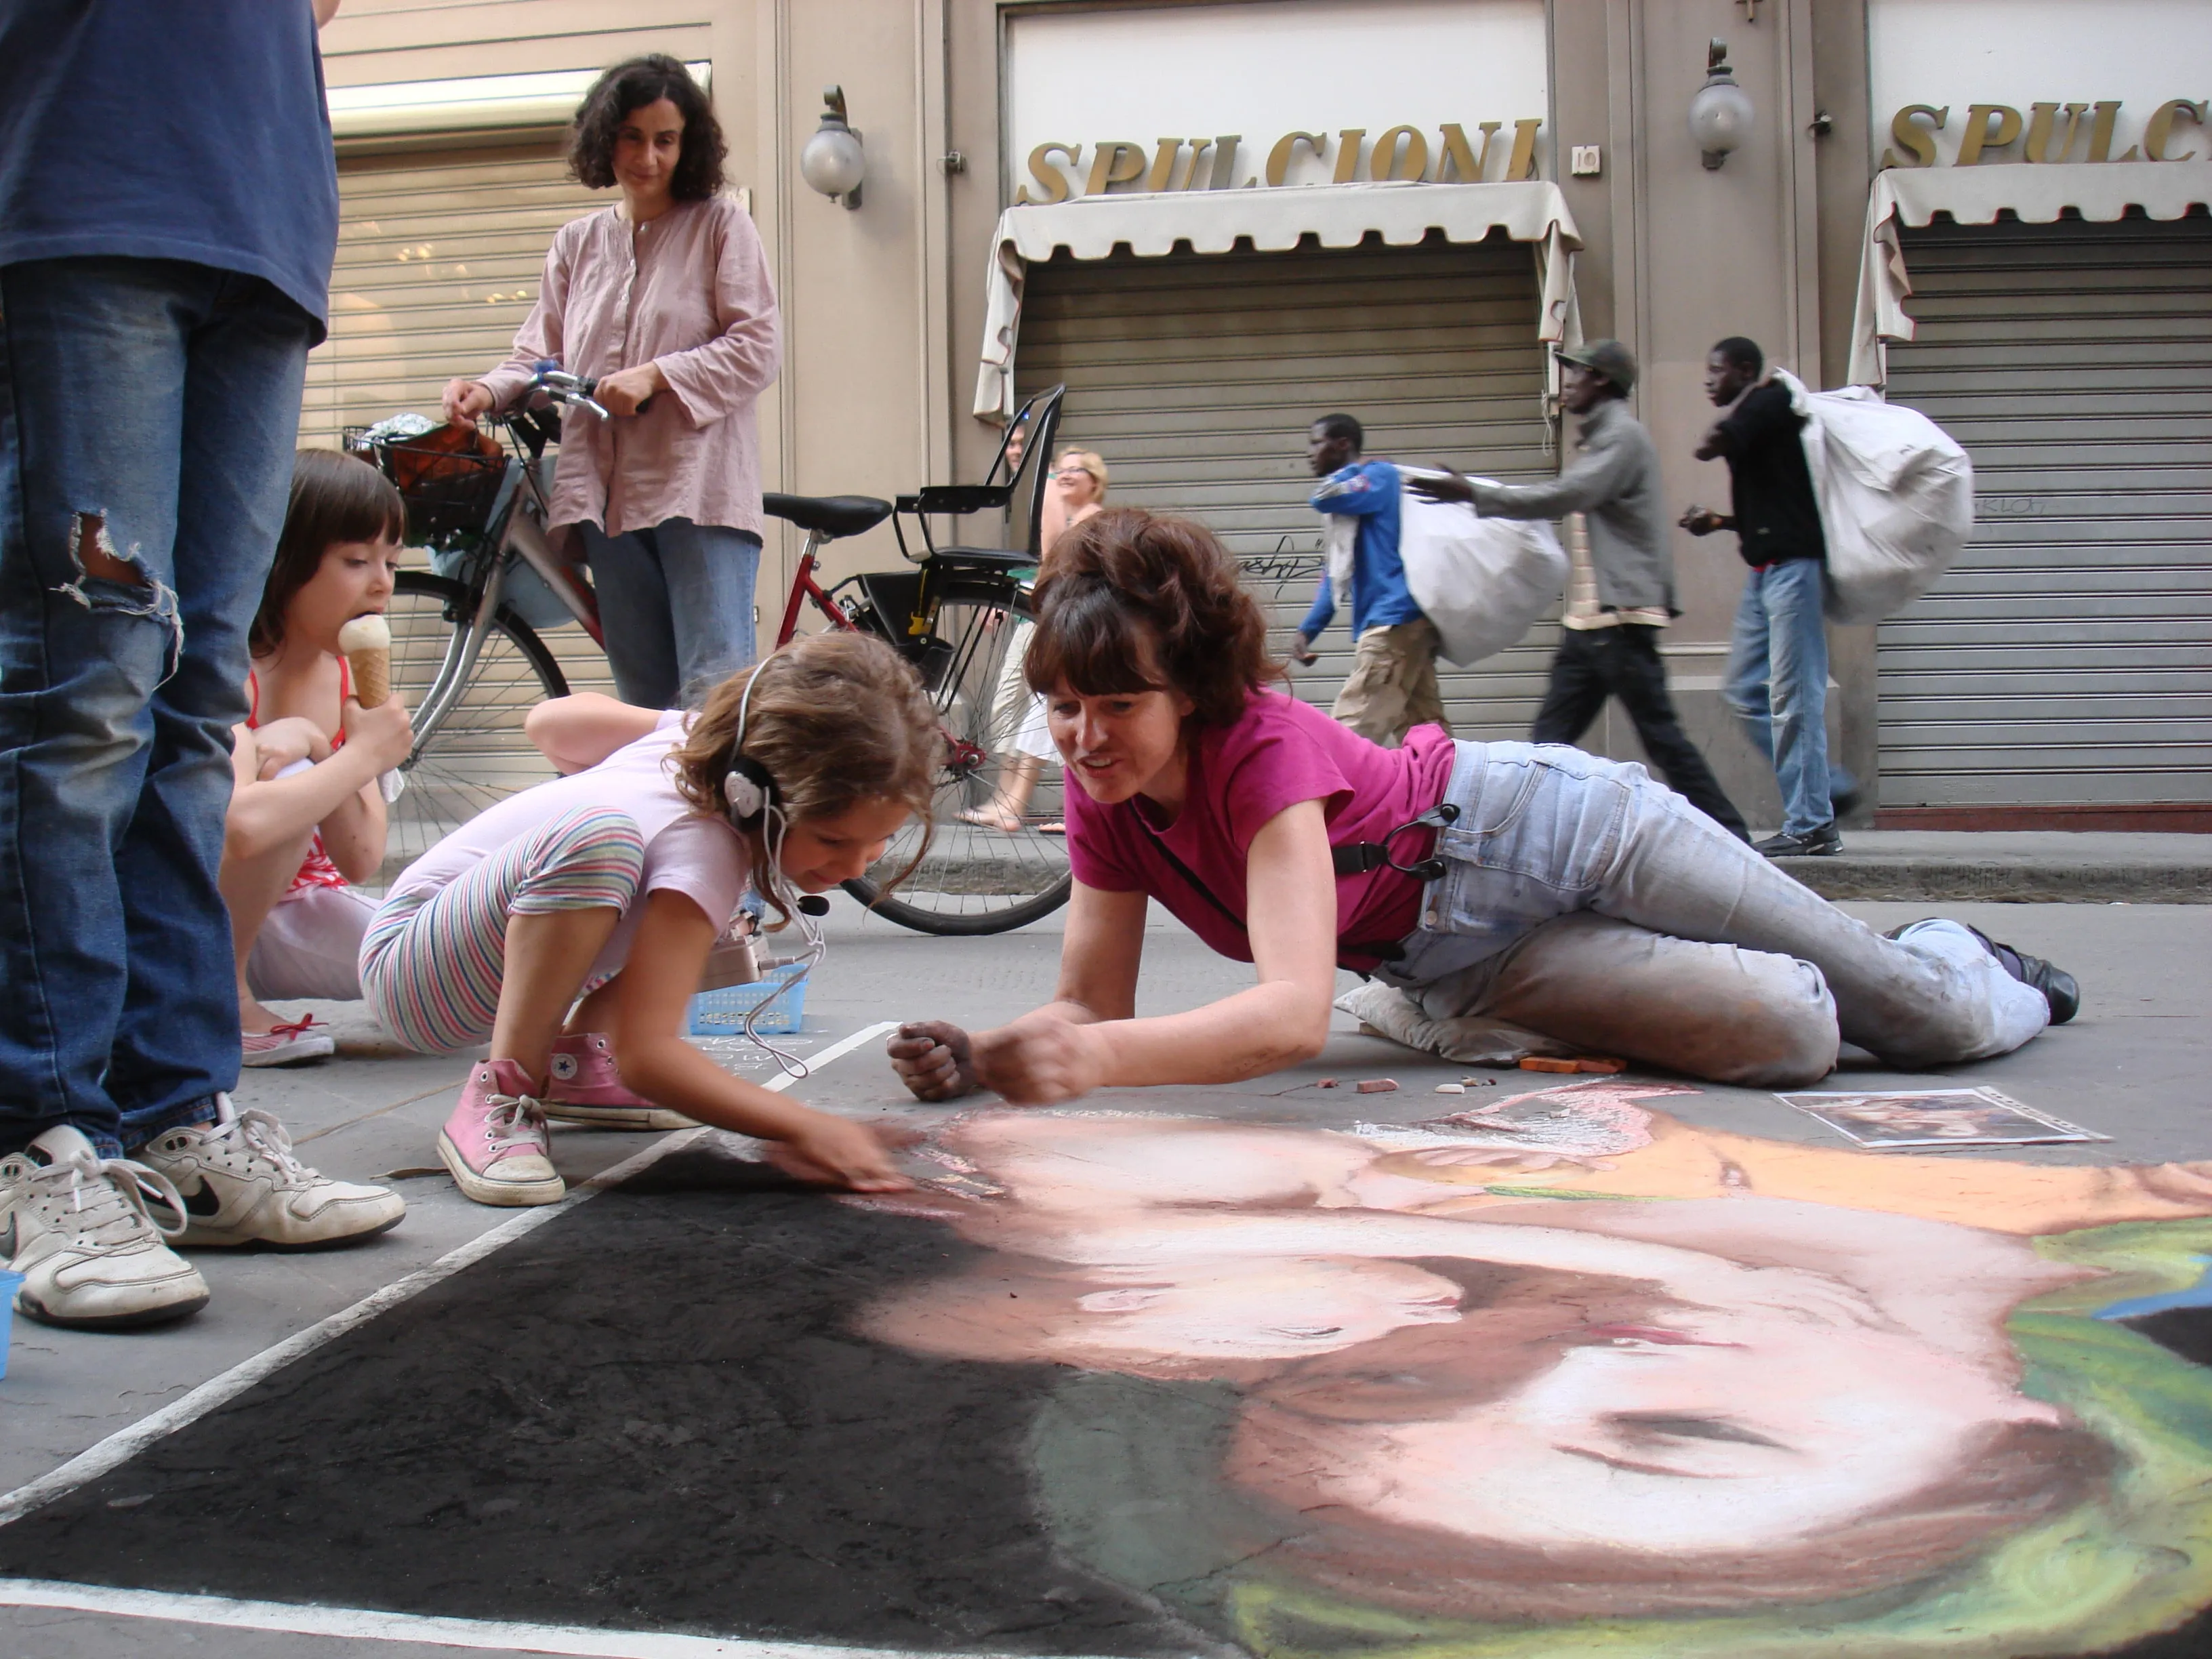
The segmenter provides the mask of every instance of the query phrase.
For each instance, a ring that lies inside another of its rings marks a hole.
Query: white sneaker
[[[179,1242],[185,1247],[224,1247],[258,1243],[280,1249],[310,1249],[366,1238],[396,1226],[405,1212],[404,1200],[391,1189],[334,1182],[298,1162],[288,1133],[276,1117],[258,1109],[237,1110],[227,1095],[217,1094],[217,1121],[167,1130],[137,1152],[143,1164],[167,1180],[180,1196],[185,1225]]]
[[[208,1287],[197,1270],[167,1247],[166,1228],[149,1213],[148,1197],[184,1216],[180,1198],[165,1177],[130,1159],[102,1159],[88,1139],[74,1127],[61,1124],[38,1137],[25,1152],[0,1159],[0,1257],[25,1279],[15,1297],[16,1310],[46,1324],[92,1329],[124,1329],[173,1321],[196,1312],[209,1301]]]

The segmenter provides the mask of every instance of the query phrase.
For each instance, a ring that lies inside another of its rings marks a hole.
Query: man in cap
[[[1747,840],[1746,824],[1681,725],[1668,690],[1656,637],[1677,614],[1656,447],[1626,403],[1638,374],[1634,356],[1617,340],[1597,340],[1564,353],[1563,408],[1579,420],[1577,457],[1557,479],[1538,484],[1506,485],[1458,477],[1411,478],[1410,486],[1429,499],[1468,503],[1482,515],[1526,520],[1565,518],[1571,568],[1560,645],[1552,664],[1549,686],[1530,734],[1536,743],[1575,744],[1613,696],[1625,706],[1653,766],[1668,784],[1729,831]]]

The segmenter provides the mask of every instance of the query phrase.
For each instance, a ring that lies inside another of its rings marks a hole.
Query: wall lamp
[[[1755,113],[1752,100],[1736,82],[1727,61],[1728,47],[1724,40],[1714,38],[1710,41],[1706,81],[1692,100],[1688,112],[1689,131],[1702,154],[1703,166],[1708,170],[1719,170],[1728,155],[1740,147],[1751,130]]]
[[[804,145],[799,162],[802,177],[809,186],[851,210],[859,208],[866,167],[861,134],[848,126],[845,98],[841,87],[835,84],[823,89],[825,109],[817,128]]]

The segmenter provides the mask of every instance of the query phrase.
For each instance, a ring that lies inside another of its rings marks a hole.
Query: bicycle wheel
[[[531,708],[544,698],[568,695],[567,682],[550,650],[527,624],[501,606],[464,690],[434,733],[418,737],[416,751],[404,769],[408,787],[390,810],[384,877],[387,882],[441,838],[501,799],[556,775],[525,735],[522,724]],[[395,693],[418,714],[443,664],[471,619],[471,592],[462,583],[423,571],[399,572],[387,616],[392,638],[392,678]]]
[[[925,642],[896,641],[922,672],[942,723],[950,750],[933,799],[931,845],[919,863],[888,896],[881,885],[913,860],[922,837],[919,824],[900,832],[867,877],[846,884],[847,890],[890,921],[939,936],[1001,933],[1048,915],[1066,902],[1072,887],[1064,835],[1045,835],[1042,827],[1062,819],[1063,786],[1058,761],[1043,762],[1013,830],[1000,830],[963,815],[988,813],[1011,777],[1017,738],[1029,717],[1033,696],[1019,677],[1019,658],[1030,635],[1028,599],[1012,582],[981,582],[952,587],[939,607],[933,635]]]

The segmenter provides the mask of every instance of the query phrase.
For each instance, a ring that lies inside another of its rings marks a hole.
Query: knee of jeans
[[[1757,720],[1767,717],[1771,711],[1771,696],[1767,687],[1764,682],[1755,684],[1725,681],[1721,689],[1722,702],[1741,720]]]
[[[183,652],[184,631],[177,594],[148,568],[137,544],[118,548],[104,510],[84,509],[72,514],[65,546],[75,576],[52,590],[107,624],[131,629],[150,629],[161,645],[161,681],[175,673]]]
[[[1765,953],[1742,953],[1757,963],[1753,976],[1759,994],[1746,1000],[1731,1022],[1728,1043],[1706,1075],[1717,1082],[1768,1089],[1804,1086],[1826,1077],[1836,1066],[1841,1042],[1834,1000],[1819,969],[1810,963],[1780,957],[1758,961]]]

